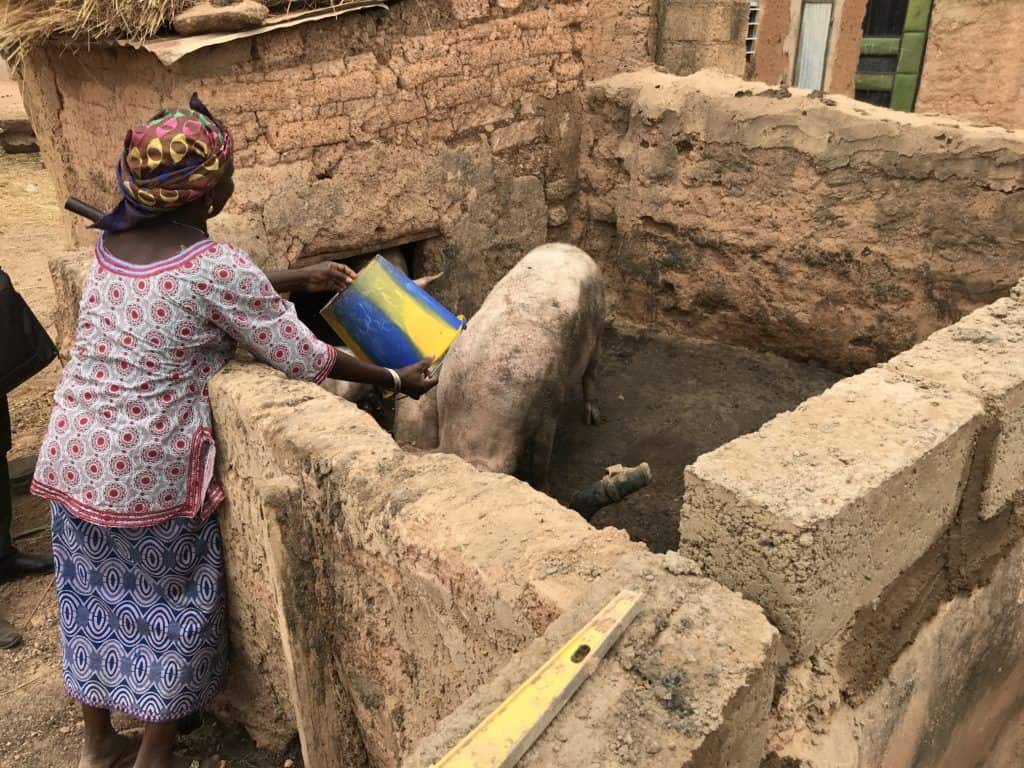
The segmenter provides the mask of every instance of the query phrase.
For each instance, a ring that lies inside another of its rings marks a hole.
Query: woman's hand
[[[330,292],[342,292],[355,280],[356,274],[351,268],[338,262],[326,261],[302,269],[302,290],[309,293]]]
[[[430,373],[429,369],[433,362],[434,358],[427,358],[415,364],[403,368],[397,371],[402,383],[401,392],[416,400],[429,391],[437,385],[437,378]]]

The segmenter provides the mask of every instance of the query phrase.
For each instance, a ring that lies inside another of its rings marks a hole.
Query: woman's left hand
[[[303,269],[303,290],[310,293],[327,292],[342,292],[355,280],[356,274],[350,267],[337,262],[325,261]]]

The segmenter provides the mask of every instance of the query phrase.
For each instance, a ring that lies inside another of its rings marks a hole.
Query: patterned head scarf
[[[165,109],[144,124],[133,127],[127,132],[117,170],[117,179],[123,198],[114,209],[94,226],[107,231],[122,231],[196,200],[215,187],[229,165],[232,149],[232,139],[226,127],[210,113],[194,93],[187,109]]]

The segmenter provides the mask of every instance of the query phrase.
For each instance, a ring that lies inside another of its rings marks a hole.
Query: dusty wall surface
[[[651,593],[650,604],[621,643],[632,648],[636,669],[628,676],[618,668],[599,689],[610,713],[644,708],[656,723],[676,723],[659,743],[665,749],[722,754],[721,764],[756,765],[764,739],[738,739],[737,733],[768,735],[765,724],[780,644],[758,609],[704,579],[680,580],[666,571],[660,560],[616,530],[594,531],[579,516],[510,477],[480,473],[453,456],[406,454],[361,411],[314,386],[286,381],[265,367],[233,365],[210,383],[222,472],[234,515],[242,508],[264,516],[271,544],[270,571],[280,575],[281,618],[298,719],[308,766],[360,765],[321,732],[327,725],[352,734],[356,723],[371,765],[392,765],[471,694],[602,578],[611,586],[633,583]],[[670,660],[687,648],[695,632],[709,652],[687,660],[692,674],[679,676]],[[668,706],[650,691],[660,684],[671,701],[686,700],[687,706]],[[710,674],[719,682],[710,693],[703,682]],[[733,711],[745,713],[742,728],[730,717]]]
[[[916,111],[943,113],[977,124],[1024,128],[1024,59],[1020,54],[1024,41],[1024,5],[1014,0],[935,0],[932,15]]]
[[[791,83],[793,78],[802,8],[802,0],[762,0],[759,28],[751,79],[774,84]],[[854,92],[854,79],[859,59],[863,22],[868,0],[836,0],[833,5],[833,20],[826,60],[823,90],[830,93],[852,96]]]
[[[777,84],[789,82],[792,74],[795,38],[793,34],[793,20],[794,6],[792,0],[761,0],[758,31],[755,46],[754,60],[750,78],[758,82]]]
[[[403,768],[428,768],[492,711],[623,588],[644,591],[643,608],[628,631],[598,666],[598,674],[583,685],[518,765],[531,766],[581,765],[710,768],[759,766],[765,744],[765,713],[774,691],[774,671],[780,647],[774,640],[775,632],[740,599],[707,579],[684,575],[679,566],[684,562],[673,553],[661,558],[650,554],[617,562],[588,588],[580,600],[444,721],[403,763]]]
[[[825,91],[852,97],[855,91],[855,76],[859,61],[863,34],[863,22],[869,0],[844,0],[836,4],[826,70]]]
[[[748,0],[662,0],[659,5],[658,46],[656,61],[669,71],[678,74],[690,74],[706,68],[717,69],[730,74],[742,75],[745,69],[745,41],[749,8]],[[620,67],[617,71],[629,71]]]
[[[832,662],[833,647],[825,648],[816,664],[806,663],[790,669],[781,688],[779,706],[780,720],[773,746],[774,760],[766,761],[766,768],[779,768],[796,763],[807,768],[949,768],[1014,768],[1024,757],[1019,728],[1024,707],[1024,617],[1021,588],[1024,577],[1024,545],[1017,545],[995,570],[988,584],[945,602],[925,624],[868,696],[852,707],[846,689],[848,678]]]
[[[893,113],[841,98],[818,100],[801,91],[776,91],[705,71],[685,79],[643,70],[593,84],[588,91],[580,160],[580,186],[570,238],[598,259],[613,290],[610,305],[618,319],[821,362],[840,370],[855,370],[891,356],[973,309],[1006,293],[1024,271],[1019,249],[1024,232],[1024,140],[1003,130],[958,127],[945,120]]]
[[[226,690],[217,700],[215,708],[219,715],[231,721],[242,723],[251,737],[263,748],[280,753],[297,734],[297,723],[291,695],[288,668],[282,652],[282,635],[278,618],[278,580],[273,578],[264,518],[266,514],[259,495],[248,478],[239,477],[228,462],[223,462],[218,477],[231,496],[218,509],[219,525],[226,553],[225,568],[230,634],[230,663]],[[342,705],[338,704],[338,722],[345,722]]]
[[[236,196],[212,233],[247,247],[260,264],[284,264],[329,253],[366,251],[388,244],[442,235],[432,257],[448,271],[451,300],[469,312],[481,297],[465,286],[493,282],[509,265],[548,236],[548,218],[558,222],[560,201],[571,193],[573,92],[581,88],[584,77],[600,76],[648,54],[653,34],[643,3],[583,2],[529,3],[509,12],[485,2],[397,3],[387,15],[366,13],[271,34],[189,56],[168,70],[149,54],[122,49],[35,49],[25,66],[25,93],[47,165],[58,175],[58,195],[70,193],[101,206],[112,202],[112,166],[123,127],[151,115],[160,104],[185,102],[194,88],[233,129],[237,140]],[[76,236],[90,238],[76,222]]]

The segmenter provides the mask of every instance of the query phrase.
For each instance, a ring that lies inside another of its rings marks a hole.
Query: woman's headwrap
[[[117,179],[123,198],[114,209],[94,226],[107,231],[122,231],[200,198],[216,185],[229,165],[232,149],[232,139],[226,127],[210,113],[194,93],[188,109],[165,109],[144,124],[131,128],[126,134],[123,152],[118,164]]]

